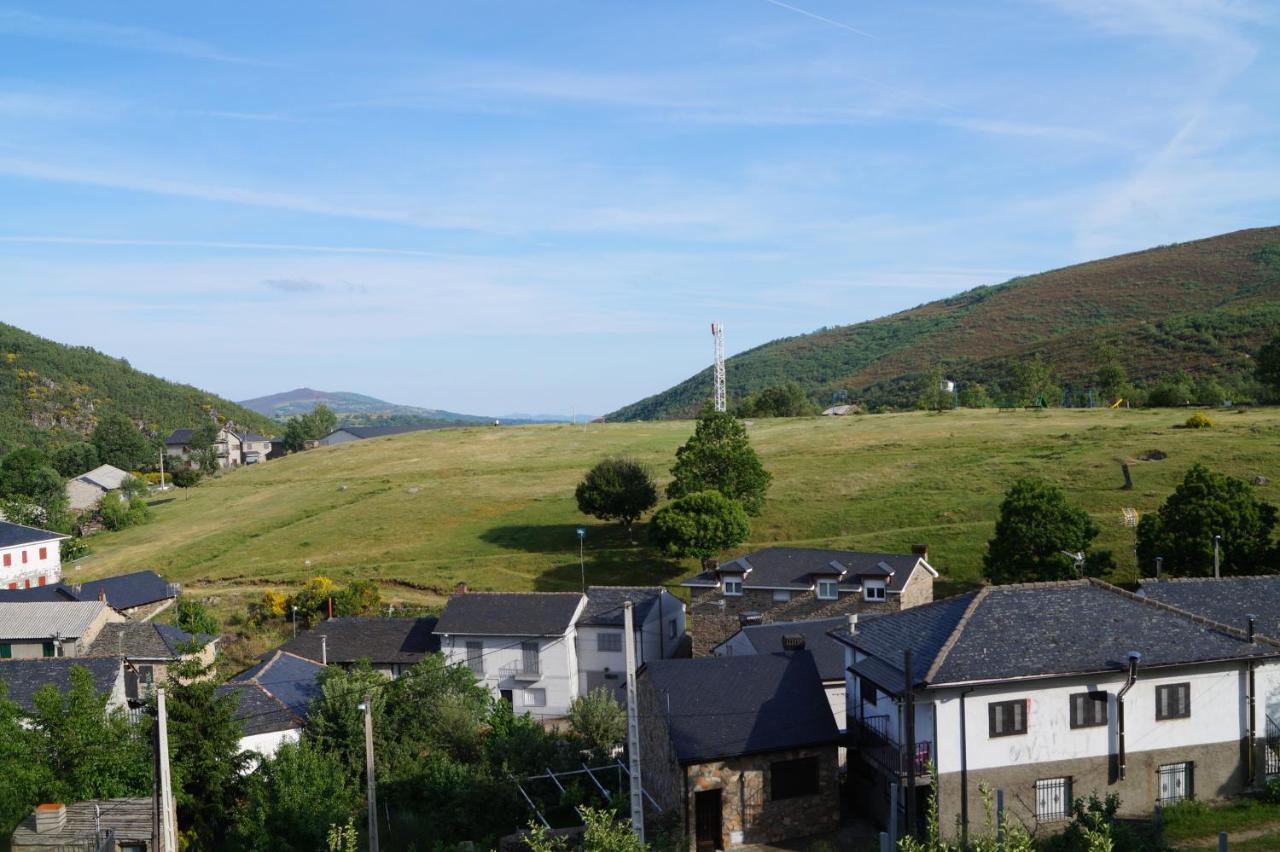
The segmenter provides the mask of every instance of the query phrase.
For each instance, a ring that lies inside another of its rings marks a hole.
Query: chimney
[[[857,629],[858,615],[855,611],[848,614],[848,631],[850,636],[856,635]]]
[[[911,547],[911,553],[921,559],[928,561],[928,548],[927,544],[913,544]]]
[[[456,585],[455,590],[455,594],[462,595],[468,593],[468,584],[464,581],[459,581]]]
[[[100,586],[98,593],[98,600],[106,604],[107,600],[104,586]]]
[[[327,665],[327,636],[321,634],[321,645],[322,665]]]
[[[34,813],[35,819],[35,831],[39,834],[49,834],[61,832],[64,828],[66,823],[66,810],[65,805],[58,803],[46,803],[37,805]]]
[[[1247,636],[1248,640],[1251,644],[1255,642],[1255,629],[1257,617],[1255,614],[1249,614],[1245,617],[1247,618]]]
[[[806,643],[803,635],[799,634],[787,634],[782,637],[782,645],[784,651],[801,651],[805,650]]]

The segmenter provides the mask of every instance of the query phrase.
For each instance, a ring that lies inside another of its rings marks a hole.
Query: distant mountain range
[[[1039,355],[1062,382],[1080,388],[1092,383],[1105,348],[1112,348],[1132,381],[1150,383],[1184,370],[1193,376],[1238,380],[1251,372],[1251,355],[1280,328],[1280,226],[1246,230],[1099,260],[982,287],[872,321],[821,329],[809,334],[776,340],[727,359],[727,386],[731,402],[768,387],[795,381],[814,402],[828,404],[842,390],[852,402],[913,406],[923,379],[937,366],[960,385],[982,383],[997,400],[1017,361]],[[708,402],[713,391],[710,366],[676,386],[607,415],[611,421],[689,417]]]
[[[152,436],[162,436],[176,428],[191,427],[212,415],[237,427],[271,435],[280,432],[275,423],[260,414],[198,388],[165,380],[133,368],[126,359],[112,357],[85,346],[67,346],[0,322],[0,453],[21,446],[51,447],[85,438],[93,429],[102,411],[113,410],[125,414]]]
[[[392,403],[359,393],[341,391],[337,392],[323,391],[310,388],[300,388],[243,401],[240,405],[265,416],[279,420],[311,412],[321,402],[333,411],[342,425],[397,425],[472,424],[489,423],[496,419],[509,423],[567,422],[570,417],[554,415],[513,414],[496,416],[467,414]],[[589,418],[579,414],[579,422]]]

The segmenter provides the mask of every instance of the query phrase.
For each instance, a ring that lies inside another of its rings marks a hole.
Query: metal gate
[[[1280,726],[1267,714],[1265,726],[1264,774],[1267,778],[1280,774]]]

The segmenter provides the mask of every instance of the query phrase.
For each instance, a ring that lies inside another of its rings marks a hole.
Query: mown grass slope
[[[978,288],[879,319],[773,341],[728,359],[727,378],[731,400],[788,380],[798,383],[815,401],[829,400],[833,391],[844,389],[855,398],[899,405],[915,403],[917,382],[939,363],[956,381],[986,384],[995,396],[1010,377],[1012,362],[1039,353],[1064,382],[1087,386],[1100,363],[1102,344],[1113,347],[1131,379],[1149,383],[1183,369],[1194,375],[1234,380],[1250,371],[1250,355],[1280,327],[1280,227],[1252,229],[1085,263]],[[707,368],[678,385],[609,414],[611,421],[690,416],[710,398],[711,378]]]
[[[149,567],[204,593],[238,599],[322,573],[336,578],[371,577],[387,582],[386,598],[436,600],[461,580],[478,589],[561,590],[579,587],[576,526],[588,527],[585,557],[588,582],[673,582],[696,568],[693,562],[667,559],[645,546],[642,524],[633,547],[619,529],[578,514],[572,489],[591,462],[610,454],[626,454],[648,462],[664,481],[675,450],[692,432],[688,420],[652,423],[476,428],[414,433],[320,449],[229,473],[196,488],[155,498],[155,519],[147,525],[92,538],[93,554],[67,574],[84,578]],[[1133,534],[1121,525],[1121,507],[1154,510],[1196,460],[1237,476],[1268,478],[1257,491],[1272,502],[1280,501],[1280,409],[1213,413],[1215,428],[1199,431],[1174,428],[1187,414],[1169,410],[1094,410],[1000,413],[992,410],[756,421],[750,427],[751,438],[775,480],[746,550],[773,543],[893,550],[924,542],[952,588],[976,582],[1002,491],[1020,474],[1040,474],[1061,483],[1072,498],[1093,514],[1103,531],[1099,545],[1115,550],[1121,580],[1134,577]],[[1122,460],[1131,460],[1135,489],[1120,491]],[[1153,449],[1168,455],[1162,461],[1135,461]]]

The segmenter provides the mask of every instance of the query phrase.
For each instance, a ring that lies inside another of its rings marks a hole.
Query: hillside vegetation
[[[982,287],[876,320],[777,340],[730,358],[726,366],[730,399],[738,400],[761,389],[795,381],[817,402],[829,400],[834,391],[845,390],[853,400],[900,406],[913,406],[921,379],[940,363],[949,379],[995,387],[1008,381],[1013,363],[1038,353],[1065,383],[1088,386],[1101,363],[1100,352],[1113,350],[1132,381],[1150,384],[1181,370],[1197,376],[1236,381],[1250,373],[1250,355],[1280,328],[1280,226],[1247,230],[1100,260]],[[688,417],[705,404],[711,393],[710,368],[670,389],[609,414],[611,421]]]
[[[445,423],[488,423],[492,418],[396,404],[358,393],[321,391],[309,388],[299,388],[294,390],[241,401],[240,405],[271,418],[282,419],[309,413],[320,403],[326,405],[338,418],[341,425],[407,425]]]
[[[240,426],[270,434],[279,431],[270,419],[193,386],[171,382],[132,368],[126,360],[114,358],[87,347],[66,346],[0,322],[0,452],[20,446],[48,447],[79,440],[90,433],[103,409],[115,409],[132,419],[153,436],[161,436],[176,428],[192,426],[212,415]]]
[[[68,575],[84,578],[149,567],[236,606],[268,589],[324,573],[340,581],[366,576],[387,582],[383,599],[436,601],[462,580],[477,589],[564,590],[580,587],[576,527],[586,526],[585,564],[588,583],[652,583],[676,581],[696,568],[692,560],[672,561],[645,545],[645,524],[636,525],[637,546],[631,545],[621,527],[587,519],[577,511],[573,488],[593,462],[610,455],[627,455],[650,465],[664,486],[675,450],[693,431],[687,420],[649,423],[534,426],[508,429],[472,428],[413,433],[313,450],[241,470],[153,500],[153,523],[92,539],[94,553]],[[1058,410],[1004,414],[991,410],[766,420],[749,425],[751,440],[775,479],[744,551],[775,543],[905,551],[912,543],[926,543],[950,590],[976,581],[1003,491],[1018,475],[1039,474],[1060,482],[1071,500],[1089,510],[1103,531],[1095,546],[1114,550],[1120,580],[1134,578],[1133,531],[1122,527],[1122,507],[1149,511],[1161,504],[1194,461],[1246,479],[1268,478],[1257,490],[1264,499],[1280,503],[1280,409],[1214,413],[1213,429],[1176,429],[1186,415],[1170,410]],[[1121,491],[1123,460],[1130,460],[1135,489]],[[1168,456],[1161,461],[1140,461],[1155,449]]]

